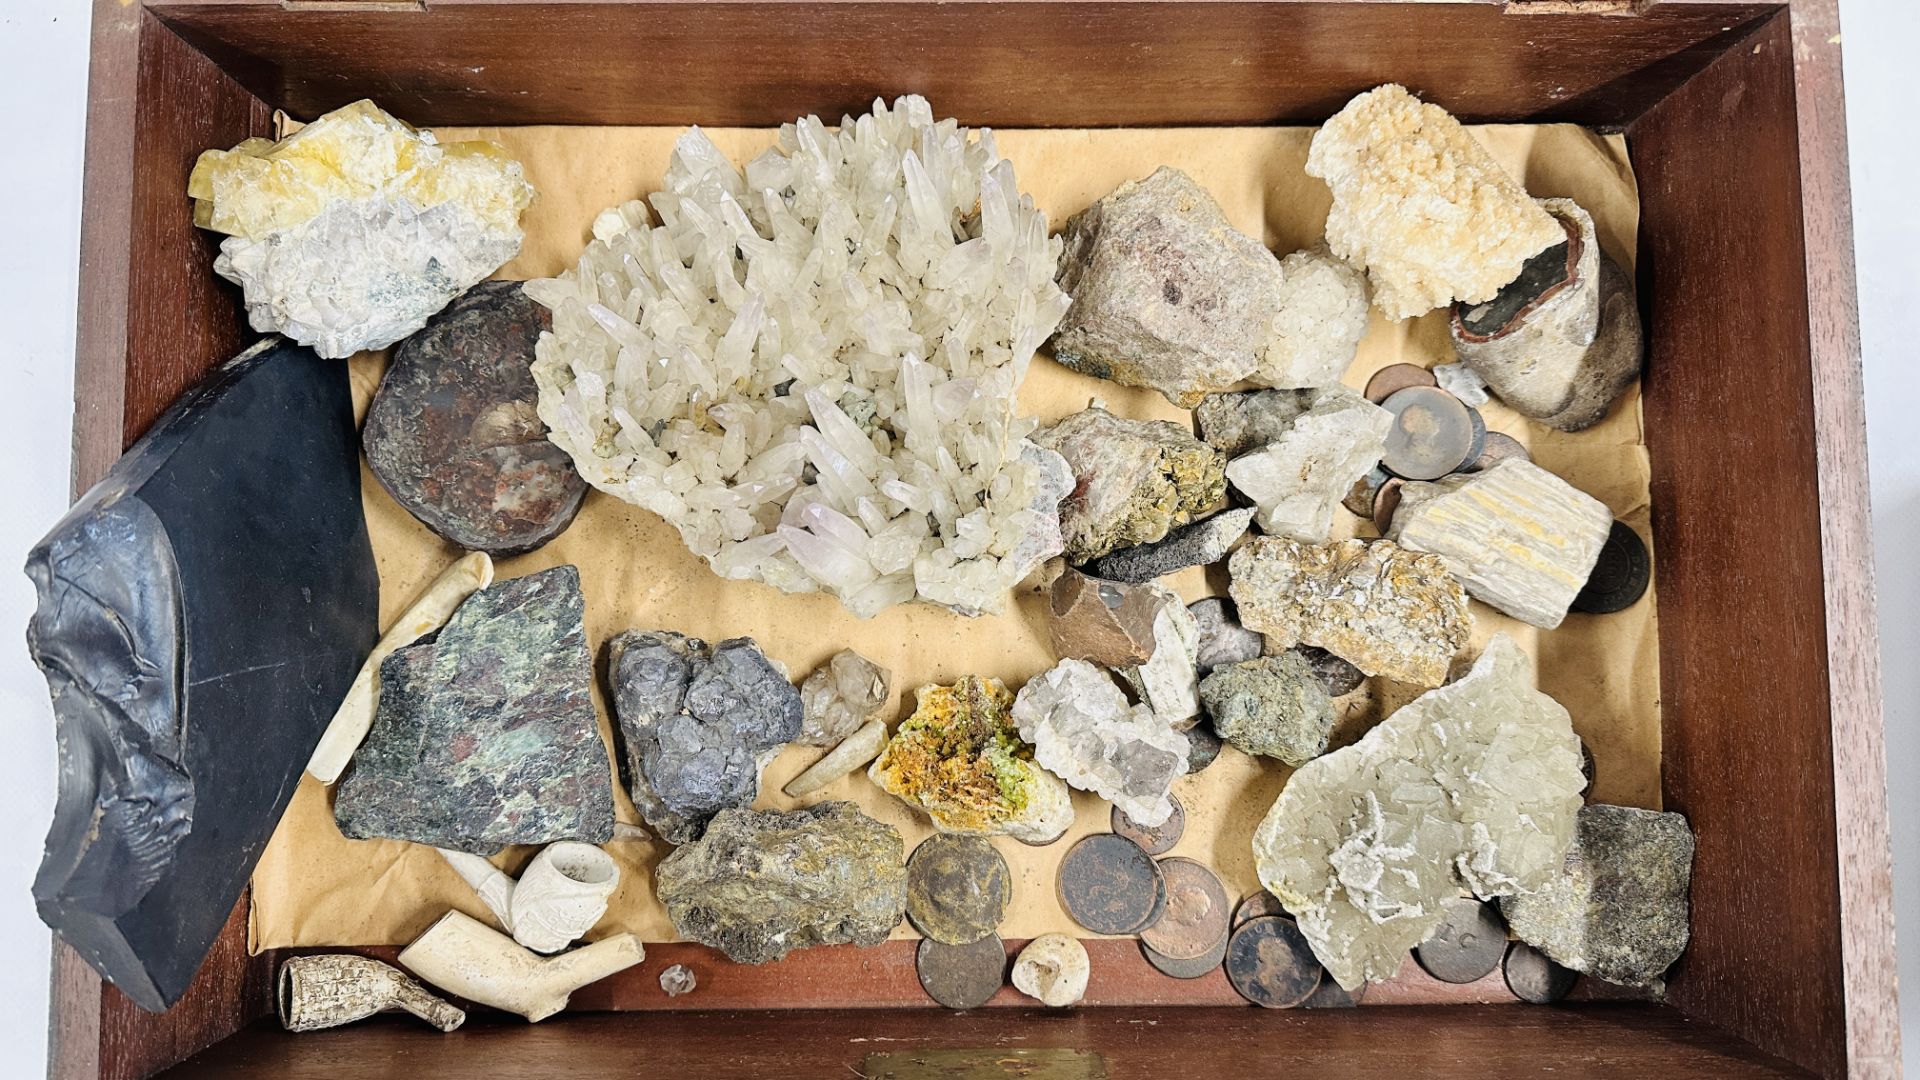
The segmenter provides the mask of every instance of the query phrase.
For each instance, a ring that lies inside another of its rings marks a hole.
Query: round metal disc
[[[907,917],[923,936],[951,945],[965,945],[995,932],[1011,897],[1011,873],[1003,857],[984,838],[936,833],[916,848],[907,862]]]
[[[1503,460],[1514,458],[1531,462],[1530,452],[1519,441],[1503,433],[1490,431],[1485,434],[1481,454],[1462,471],[1475,472],[1482,471]]]
[[[1363,395],[1377,406],[1398,391],[1410,387],[1437,387],[1437,379],[1429,369],[1412,364],[1398,363],[1381,368],[1369,379]]]
[[[1325,1008],[1348,1008],[1357,1006],[1365,997],[1369,984],[1363,982],[1357,989],[1350,991],[1343,989],[1331,975],[1323,973],[1320,984],[1310,996],[1299,1007],[1308,1009]]]
[[[1524,942],[1514,941],[1509,947],[1503,964],[1505,981],[1511,992],[1522,1001],[1542,1005],[1551,1004],[1564,998],[1578,980],[1578,973],[1561,966]]]
[[[1144,920],[1128,932],[1136,934],[1152,926],[1160,920],[1165,912],[1168,900],[1168,888],[1164,873],[1159,873],[1154,880],[1154,897],[1151,909]]]
[[[1478,413],[1444,391],[1434,387],[1415,386],[1399,390],[1380,404],[1395,416],[1388,434],[1381,464],[1389,473],[1407,480],[1434,480],[1455,471],[1477,458],[1484,444],[1485,426]]]
[[[1384,483],[1375,493],[1371,517],[1377,530],[1384,536],[1390,527],[1393,515],[1400,500],[1401,488],[1404,482],[1395,476]]]
[[[1004,944],[996,934],[965,945],[948,945],[929,938],[922,939],[916,953],[916,970],[923,989],[938,1003],[951,1009],[968,1009],[984,1005],[1004,982],[1007,964]]]
[[[1251,919],[1266,916],[1276,916],[1289,917],[1282,903],[1268,890],[1262,889],[1248,896],[1240,902],[1233,915],[1232,924],[1235,929]]]
[[[1113,833],[1088,835],[1075,844],[1061,861],[1057,873],[1057,892],[1064,910],[1081,926],[1095,934],[1118,935],[1134,934],[1153,920],[1165,899],[1165,882],[1160,868],[1146,852],[1132,841]]]
[[[1615,613],[1632,606],[1645,594],[1651,579],[1651,561],[1646,545],[1632,528],[1616,519],[1585,586],[1572,602],[1571,610],[1593,614]]]
[[[1472,983],[1488,975],[1501,965],[1506,952],[1507,938],[1505,925],[1493,905],[1471,898],[1455,898],[1442,904],[1445,918],[1428,939],[1415,947],[1414,955],[1421,967],[1437,980],[1457,984]]]
[[[1164,854],[1176,845],[1184,831],[1185,818],[1183,806],[1176,797],[1168,795],[1173,811],[1162,825],[1148,827],[1138,824],[1117,806],[1111,810],[1110,823],[1113,832],[1134,842],[1150,855]]]
[[[1168,888],[1166,909],[1160,918],[1139,932],[1142,942],[1163,956],[1175,960],[1190,960],[1205,956],[1229,937],[1231,902],[1217,876],[1201,863],[1182,857],[1169,857],[1158,861]]]
[[[1266,1008],[1291,1008],[1304,1002],[1320,984],[1323,970],[1293,920],[1276,916],[1264,916],[1249,920],[1232,934],[1225,961],[1228,977],[1238,992],[1249,1001]]]
[[[1189,744],[1187,771],[1189,775],[1202,771],[1216,760],[1221,750],[1223,743],[1213,728],[1211,721],[1203,718],[1186,732]]]
[[[1224,960],[1230,938],[1223,936],[1217,946],[1205,955],[1194,959],[1178,960],[1164,956],[1143,942],[1140,947],[1144,956],[1151,965],[1162,973],[1176,979],[1192,979],[1204,977],[1220,968]]]

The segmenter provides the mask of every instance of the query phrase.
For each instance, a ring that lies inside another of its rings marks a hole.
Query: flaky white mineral
[[[813,116],[783,127],[777,145],[739,170],[696,127],[680,139],[653,208],[663,224],[652,228],[646,203],[634,201],[601,213],[577,266],[558,278],[527,283],[528,293],[553,310],[554,329],[538,342],[539,415],[590,484],[660,515],[723,577],[764,581],[788,592],[829,591],[862,617],[918,597],[970,614],[1002,610],[1009,589],[1060,547],[1056,504],[1073,484],[1064,460],[1026,441],[1034,421],[1014,415],[1015,394],[1036,349],[1051,333],[1069,303],[1052,279],[1060,248],[988,133],[936,121],[926,100],[907,96],[830,130]]]
[[[1272,336],[1259,367],[1248,378],[1259,385],[1277,388],[1304,388],[1336,385],[1354,358],[1369,321],[1369,294],[1365,275],[1321,246],[1292,253],[1281,260],[1282,278]]]
[[[1036,762],[1074,787],[1106,798],[1141,825],[1154,826],[1164,823],[1174,811],[1168,795],[1172,783],[1186,772],[1188,741],[1145,705],[1131,705],[1109,675],[1083,660],[1066,659],[1028,682],[1020,691],[1011,710],[1022,739],[1033,744]]]
[[[1332,386],[1313,392],[1312,406],[1295,418],[1264,448],[1231,460],[1226,469],[1227,481],[1256,505],[1256,521],[1264,533],[1320,544],[1329,539],[1335,510],[1352,486],[1381,460],[1394,415],[1345,386]]]

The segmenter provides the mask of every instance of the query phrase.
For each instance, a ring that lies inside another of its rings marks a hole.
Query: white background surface
[[[43,1073],[49,944],[28,895],[52,801],[54,750],[44,684],[28,659],[21,639],[34,595],[19,567],[27,550],[67,506],[80,183],[87,54],[88,0],[0,0],[0,174],[8,213],[7,242],[0,245],[0,467],[6,478],[4,511],[0,511],[0,729],[0,1013],[4,1075],[26,1077]],[[1912,409],[1920,394],[1920,358],[1911,321],[1920,310],[1920,167],[1910,74],[1920,42],[1920,4],[1910,0],[1841,0],[1879,581],[1899,922],[1909,943],[1920,942],[1920,792],[1911,779],[1920,763],[1920,560],[1911,553],[1920,540],[1920,424]],[[1920,1076],[1920,953],[1914,946],[1900,964],[1909,1073]]]

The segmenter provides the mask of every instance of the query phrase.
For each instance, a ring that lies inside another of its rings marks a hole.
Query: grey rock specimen
[[[1317,389],[1270,389],[1207,395],[1194,409],[1194,416],[1201,439],[1231,459],[1260,449],[1282,436],[1298,417],[1313,407],[1320,395]]]
[[[890,673],[853,650],[843,649],[809,675],[800,687],[803,715],[801,734],[795,741],[808,746],[832,746],[849,736],[886,702],[889,693]]]
[[[1537,200],[1566,231],[1566,239],[1529,260],[1521,275],[1487,303],[1455,305],[1451,325],[1456,353],[1504,402],[1522,414],[1559,430],[1577,431],[1596,423],[1639,374],[1643,357],[1643,333],[1632,281],[1600,248],[1591,216],[1570,199]]]
[[[1365,275],[1321,246],[1288,254],[1281,262],[1283,280],[1274,327],[1275,338],[1251,380],[1261,385],[1282,388],[1306,388],[1336,385],[1354,358],[1369,321],[1369,291]]]
[[[1198,627],[1195,618],[1181,603],[1178,595],[1158,585],[1142,586],[1160,592],[1164,601],[1154,619],[1154,654],[1142,664],[1120,669],[1118,673],[1132,687],[1140,701],[1149,707],[1160,721],[1179,730],[1190,728],[1199,716],[1197,659]]]
[[[1129,584],[1143,583],[1189,567],[1208,565],[1221,560],[1247,530],[1255,512],[1253,507],[1223,511],[1173,530],[1159,541],[1114,551],[1087,564],[1086,570],[1096,577]]]
[[[1332,703],[1325,686],[1299,653],[1290,652],[1218,667],[1201,683],[1200,693],[1214,729],[1223,741],[1250,755],[1272,757],[1296,768],[1325,752],[1334,722]]]
[[[788,812],[728,808],[715,815],[701,840],[680,847],[661,862],[656,871],[656,891],[679,935],[722,950],[735,963],[756,964],[779,960],[794,948],[846,943],[869,946],[883,942],[905,914],[907,886],[903,843],[898,831],[865,815],[851,802],[832,802]]]
[[[1326,688],[1330,697],[1337,698],[1357,690],[1366,678],[1365,674],[1348,662],[1324,649],[1312,646],[1300,645],[1284,651],[1296,654],[1304,661]]]
[[[1174,730],[1145,705],[1130,705],[1110,676],[1084,661],[1067,659],[1026,683],[1016,698],[1011,712],[1023,739],[1034,745],[1035,761],[1076,788],[1091,791],[1112,802],[1136,822],[1150,827],[1164,823],[1174,810],[1168,795],[1173,781],[1185,774],[1189,748],[1186,736]]]
[[[590,695],[591,664],[582,620],[584,607],[577,568],[567,565],[495,584],[468,597],[432,639],[394,651],[381,665],[379,705],[374,723],[336,790],[335,819],[344,835],[353,838],[389,837],[487,856],[510,844],[539,844],[568,839],[603,844],[613,836],[611,770]]]
[[[1653,986],[1684,951],[1689,938],[1689,891],[1694,839],[1684,815],[1597,804],[1579,810],[1576,837],[1561,874],[1530,894],[1503,897],[1500,904],[1514,934],[1564,966],[1618,985]]]
[[[1126,385],[1155,388],[1180,407],[1191,408],[1202,394],[1225,389],[1254,372],[1277,344],[1274,319],[1281,306],[1284,277],[1280,262],[1260,242],[1233,229],[1211,196],[1182,171],[1163,166],[1145,180],[1127,182],[1065,223],[1058,281],[1073,301],[1053,340],[1053,356],[1069,368]]]
[[[1180,427],[1165,421],[1123,420],[1098,407],[1089,407],[1032,436],[1035,444],[1064,456],[1075,479],[1071,492],[1058,505],[1067,559],[1077,565],[1119,549],[1160,540],[1173,528],[1187,523],[1221,505],[1225,494],[1225,458]]]
[[[1476,473],[1451,475],[1435,482],[1405,482],[1386,536],[1406,549],[1440,555],[1471,596],[1526,623],[1546,629],[1557,627],[1589,578],[1615,520],[1609,507],[1527,460],[1510,457]]]
[[[624,754],[629,792],[646,823],[669,843],[684,844],[700,835],[708,820],[723,809],[748,805],[757,797],[762,770],[786,743],[800,736],[803,710],[800,694],[750,638],[732,638],[715,645],[671,631],[627,631],[614,638],[608,648],[615,717]]]
[[[1203,676],[1219,666],[1258,658],[1264,652],[1265,636],[1241,626],[1232,601],[1226,598],[1208,597],[1190,604],[1187,609],[1195,616],[1198,632],[1196,667]]]
[[[1394,415],[1342,385],[1311,392],[1309,408],[1283,425],[1262,448],[1232,459],[1225,470],[1229,483],[1256,506],[1256,522],[1266,534],[1319,543],[1329,538],[1335,509],[1357,481],[1380,462]]]
[[[1178,600],[1169,590],[1148,584],[1128,585],[1091,577],[1065,567],[1050,589],[1049,632],[1056,657],[1081,659],[1112,668],[1130,667],[1150,660],[1157,646],[1156,627],[1162,609]]]

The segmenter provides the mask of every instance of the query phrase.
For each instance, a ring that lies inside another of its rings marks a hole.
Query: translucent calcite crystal
[[[242,286],[251,324],[257,331],[282,333],[331,358],[388,345],[423,326],[427,318],[517,254],[523,237],[517,221],[535,193],[521,166],[491,141],[439,144],[431,132],[418,132],[364,99],[329,113],[284,140],[249,139],[229,150],[207,150],[198,160],[187,183],[198,226],[226,234],[214,270]]]
[[[1034,422],[1014,415],[1015,393],[1035,352],[1068,306],[1052,279],[1060,245],[986,132],[935,121],[927,101],[908,96],[830,130],[813,116],[783,127],[777,145],[739,171],[696,127],[678,141],[662,190],[650,198],[662,224],[652,228],[646,203],[630,202],[600,214],[578,266],[557,278],[527,283],[528,292],[554,311],[554,329],[538,346],[539,414],[591,484],[664,517],[722,577],[763,581],[790,592],[829,590],[860,616],[919,597],[971,614],[1002,610],[1009,589],[1061,546],[1056,506],[1073,484],[1063,460],[1025,440]]]
[[[1172,782],[1185,774],[1189,740],[1144,704],[1131,706],[1111,676],[1083,660],[1066,659],[1027,683],[1019,692],[1012,709],[1022,737],[1034,745],[1037,762],[1076,788],[1096,792],[1143,826],[1164,824],[1174,810],[1168,795]]]
[[[1459,681],[1417,697],[1353,745],[1310,761],[1295,772],[1254,835],[1253,848],[1259,878],[1287,907],[1323,965],[1344,989],[1389,978],[1398,971],[1409,949],[1427,938],[1443,919],[1442,904],[1465,889],[1484,899],[1529,893],[1557,879],[1571,844],[1582,799],[1581,749],[1565,708],[1534,687],[1529,659],[1511,639],[1501,633]]]

